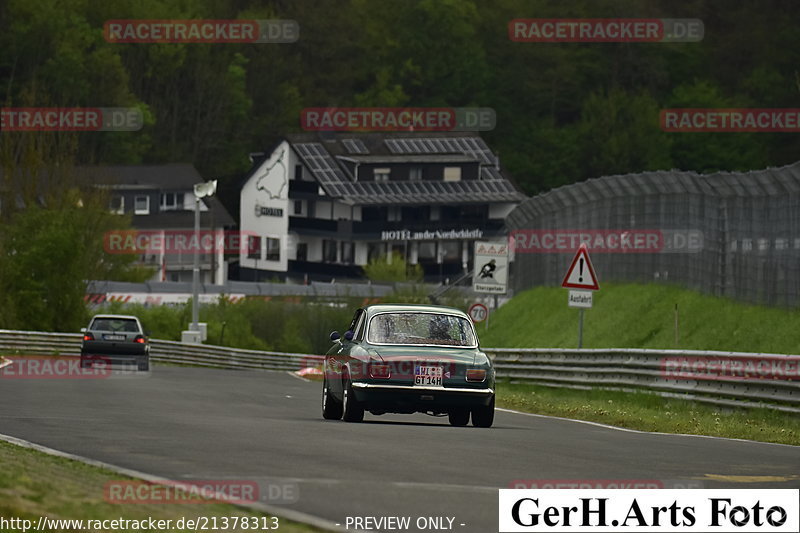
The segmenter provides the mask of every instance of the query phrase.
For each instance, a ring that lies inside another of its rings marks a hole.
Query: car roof
[[[369,314],[374,314],[382,312],[420,312],[443,313],[452,314],[464,317],[468,315],[463,311],[452,307],[424,304],[374,304],[365,307],[365,311]]]
[[[98,319],[116,319],[135,320],[139,321],[138,317],[131,315],[122,315],[102,314],[92,316],[92,320]]]

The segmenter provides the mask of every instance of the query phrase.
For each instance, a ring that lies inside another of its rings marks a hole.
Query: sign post
[[[584,313],[585,309],[592,307],[593,301],[593,291],[599,290],[599,286],[597,280],[594,269],[590,260],[586,244],[584,243],[579,248],[562,282],[562,287],[576,290],[570,290],[568,297],[568,306],[579,308],[578,339],[578,349],[582,348],[583,340],[583,327]]]
[[[507,293],[509,247],[507,242],[480,242],[476,241],[474,255],[473,290],[480,293],[489,293],[494,295],[494,310],[497,310],[497,295]],[[486,327],[488,331],[489,311],[487,307],[486,318]]]

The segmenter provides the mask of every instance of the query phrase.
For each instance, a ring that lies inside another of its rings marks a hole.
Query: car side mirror
[[[352,340],[354,336],[354,332],[350,330],[349,330],[344,333],[344,339],[347,341],[352,341]]]
[[[340,340],[341,338],[341,336],[338,331],[333,331],[330,335],[330,340],[335,342]]]

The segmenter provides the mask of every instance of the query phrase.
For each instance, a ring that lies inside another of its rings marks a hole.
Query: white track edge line
[[[632,429],[616,426],[590,421],[555,416],[524,412],[505,408],[497,408],[496,410],[504,412],[542,418],[552,419],[579,423],[625,432],[649,435],[660,435],[678,437],[689,437],[709,439],[723,440],[763,445],[779,446],[793,448],[798,448],[800,446],[788,444],[757,441],[745,439],[704,435],[700,435],[677,433],[652,432]]]
[[[77,461],[88,465],[106,469],[129,477],[136,478],[155,483],[172,483],[169,479],[118,466],[55,449],[12,436],[0,434],[0,440],[29,449],[35,450],[49,455]],[[223,501],[219,503],[228,503],[237,507],[249,509],[312,526],[321,529],[338,533],[348,531],[333,522],[310,514],[263,503],[231,503]]]

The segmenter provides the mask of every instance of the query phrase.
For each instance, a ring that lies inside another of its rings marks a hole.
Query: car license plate
[[[443,368],[440,366],[432,366],[416,365],[414,373],[414,384],[421,386],[430,386],[443,387]]]
[[[105,340],[117,341],[121,341],[125,340],[125,336],[123,335],[115,335],[111,334],[113,335],[105,335],[103,336]]]

